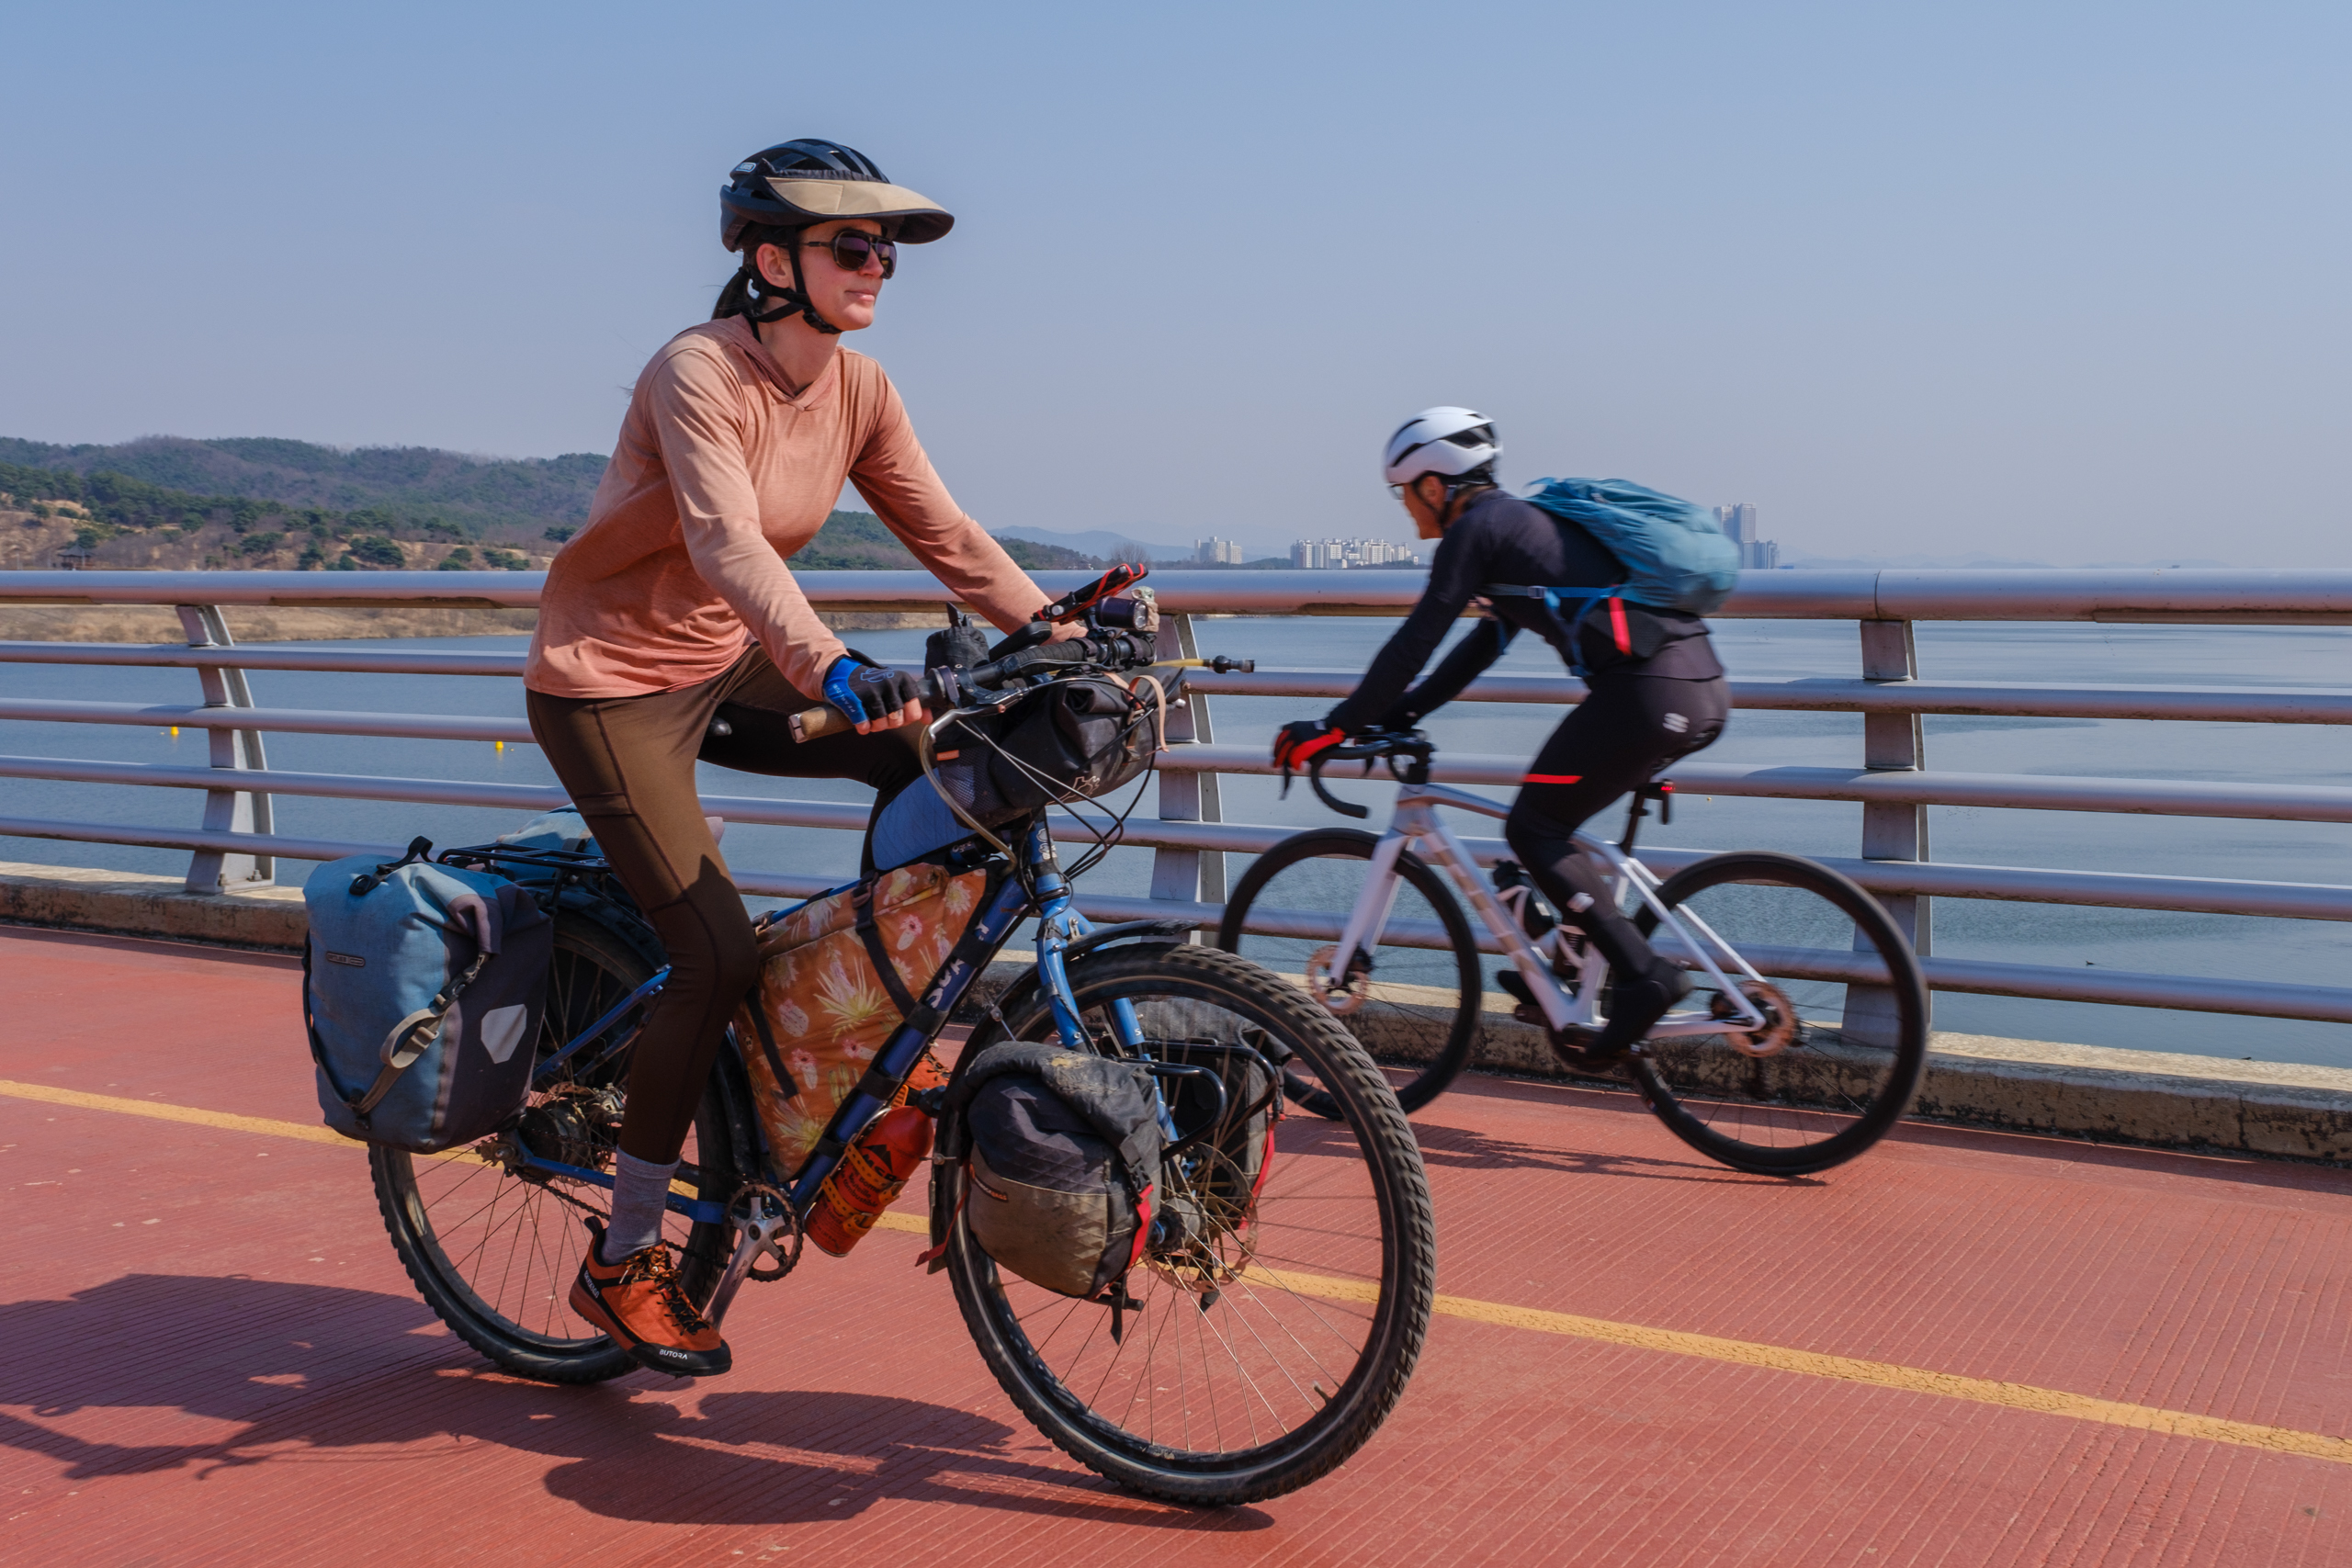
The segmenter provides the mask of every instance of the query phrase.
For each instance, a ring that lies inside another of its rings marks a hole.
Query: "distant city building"
[[[1304,540],[1295,543],[1290,552],[1293,567],[1309,570],[1330,570],[1377,567],[1399,564],[1419,565],[1418,553],[1406,547],[1370,538],[1343,539],[1330,538],[1319,540]]]
[[[1779,563],[1779,548],[1776,541],[1758,538],[1757,507],[1747,502],[1713,508],[1713,514],[1725,536],[1739,547],[1742,570],[1776,570]]]
[[[1241,565],[1245,558],[1243,548],[1238,542],[1215,537],[1196,543],[1195,559],[1201,563]]]

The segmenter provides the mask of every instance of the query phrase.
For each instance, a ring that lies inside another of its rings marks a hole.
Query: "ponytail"
[[[715,302],[711,320],[740,315],[755,323],[774,322],[798,310],[814,329],[831,334],[839,330],[824,321],[798,288],[779,288],[769,283],[757,270],[756,256],[761,247],[773,244],[786,252],[797,283],[799,274],[797,248],[804,228],[764,225],[747,226],[740,240],[741,263]]]
[[[747,259],[722,289],[714,307],[710,320],[714,321],[748,312],[751,300],[751,288],[753,273],[752,263]]]

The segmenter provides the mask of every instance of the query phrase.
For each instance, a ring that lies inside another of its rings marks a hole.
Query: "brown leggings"
[[[752,923],[701,808],[695,786],[696,761],[771,776],[854,778],[878,790],[877,807],[921,774],[913,726],[863,736],[849,732],[800,745],[791,739],[786,717],[817,705],[785,680],[756,648],[721,676],[681,690],[626,697],[580,700],[527,692],[527,716],[535,737],[616,874],[653,926],[668,955],[672,973],[642,1027],[630,1069],[620,1147],[639,1159],[662,1164],[678,1158],[718,1049],[734,1010],[757,976]],[[713,720],[724,720],[731,734],[713,736]]]

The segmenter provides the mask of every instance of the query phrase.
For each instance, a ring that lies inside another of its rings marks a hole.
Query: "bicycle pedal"
[[[1594,1050],[1602,1033],[1600,1030],[1581,1025],[1571,1025],[1565,1029],[1548,1032],[1549,1043],[1556,1056],[1573,1071],[1592,1076],[1607,1075],[1624,1066],[1632,1055],[1629,1050],[1602,1055]]]
[[[1498,972],[1494,977],[1498,987],[1516,1000],[1521,1006],[1521,1010],[1514,1015],[1527,1021],[1523,1015],[1525,1010],[1535,1006],[1534,998],[1524,978],[1514,969],[1505,969]]]

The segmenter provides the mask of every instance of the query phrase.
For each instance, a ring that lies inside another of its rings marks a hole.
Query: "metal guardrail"
[[[1738,708],[1860,713],[1865,720],[1861,767],[1753,767],[1691,761],[1673,771],[1689,793],[1860,802],[1861,853],[1828,863],[1874,891],[1914,935],[1937,989],[2352,1022],[2352,988],[1945,958],[1933,953],[1929,901],[1941,897],[2352,921],[2352,886],[1932,863],[1925,808],[1943,805],[2334,822],[2352,821],[2352,787],[1955,773],[1927,768],[1917,717],[1923,713],[2352,725],[2352,692],[1921,681],[1910,626],[1917,620],[2065,621],[2211,625],[2352,624],[2352,572],[2180,570],[2058,572],[1928,571],[1749,573],[1721,617],[1857,621],[1860,677],[1734,682]],[[527,742],[522,720],[257,706],[245,676],[255,670],[519,676],[520,654],[235,648],[219,606],[534,607],[544,578],[538,573],[0,572],[0,604],[174,605],[187,646],[0,642],[0,663],[179,666],[198,671],[202,703],[156,705],[0,697],[0,719],[205,728],[212,749],[207,769],[0,755],[0,777],[202,790],[207,806],[197,829],[0,817],[0,834],[189,850],[191,889],[268,881],[271,856],[314,859],[390,848],[275,834],[268,804],[273,794],[541,810],[562,800],[555,787],[270,771],[261,747],[265,731]],[[1198,673],[1161,756],[1161,818],[1128,821],[1124,841],[1155,851],[1150,898],[1089,897],[1089,913],[1117,919],[1147,913],[1215,923],[1225,890],[1225,853],[1262,852],[1290,829],[1222,821],[1216,783],[1222,775],[1272,773],[1261,744],[1216,744],[1208,719],[1213,696],[1340,697],[1354,679],[1323,672]],[[1193,654],[1193,615],[1402,615],[1419,596],[1420,572],[1186,571],[1156,572],[1167,654]],[[825,572],[799,580],[811,601],[831,610],[931,609],[944,592],[923,572]],[[862,830],[865,808],[840,803],[707,795],[705,806],[729,820],[812,829]],[[1560,678],[1487,676],[1464,700],[1563,705],[1581,698],[1581,683]],[[1525,758],[1455,753],[1442,756],[1436,776],[1456,784],[1517,784]],[[746,892],[795,897],[823,890],[826,879],[752,872],[737,877]],[[1707,852],[1651,849],[1642,859],[1667,872]],[[1086,581],[1086,573],[1038,573],[1051,592]],[[1469,840],[1483,863],[1506,853],[1501,840]],[[1070,820],[1058,835],[1091,842],[1092,829]]]

